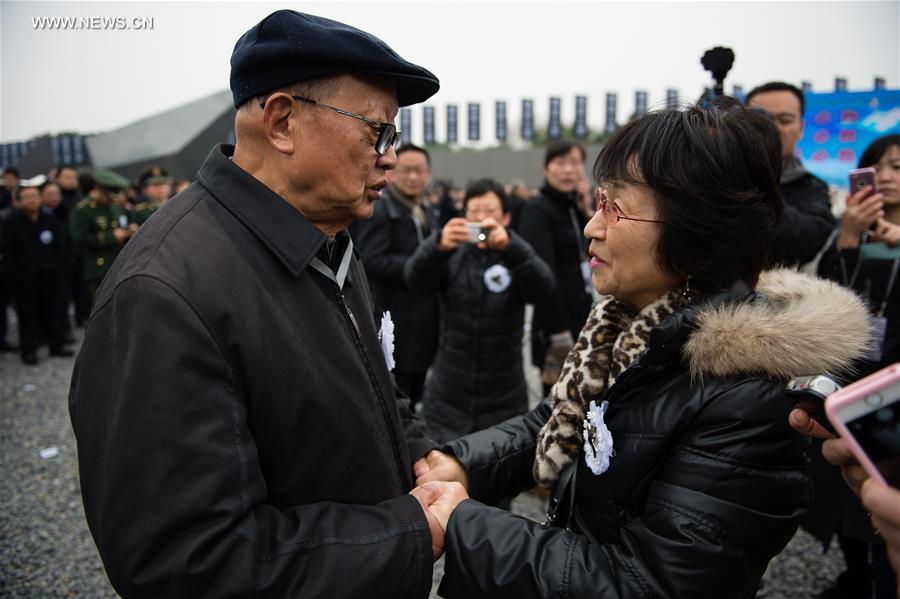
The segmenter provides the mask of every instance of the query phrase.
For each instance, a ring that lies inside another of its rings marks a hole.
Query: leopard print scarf
[[[679,288],[669,292],[639,311],[609,296],[605,297],[593,308],[575,345],[567,357],[557,381],[551,389],[550,398],[553,409],[547,422],[538,433],[533,475],[538,485],[549,489],[553,487],[562,470],[578,456],[582,443],[582,425],[589,402],[614,384],[616,379],[645,349],[652,329],[673,313],[681,309],[687,303]]]

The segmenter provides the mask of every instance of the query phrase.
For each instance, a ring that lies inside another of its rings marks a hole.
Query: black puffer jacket
[[[528,202],[522,210],[518,231],[550,267],[557,279],[557,287],[545,300],[536,305],[532,331],[532,351],[534,364],[542,367],[550,335],[564,331],[570,331],[574,339],[584,325],[593,300],[591,293],[586,290],[580,264],[587,256],[587,241],[582,232],[588,219],[576,206],[574,194],[563,193],[545,182],[538,196]]]
[[[606,473],[595,477],[581,455],[552,529],[472,500],[462,502],[451,517],[447,528],[445,577],[439,592],[447,598],[616,597],[752,598],[769,561],[792,538],[809,497],[807,439],[793,432],[786,419],[791,406],[782,393],[785,376],[833,369],[859,352],[866,339],[856,328],[866,321],[864,309],[854,295],[832,284],[784,270],[767,275],[759,285],[770,301],[743,285],[703,299],[653,330],[648,348],[601,397],[611,403],[606,416],[616,452]],[[550,414],[546,402],[529,414],[459,440],[448,447],[468,469],[472,497],[488,501],[513,493],[530,483],[536,434]]]
[[[547,265],[522,238],[510,231],[510,242],[505,251],[479,250],[475,245],[465,244],[452,253],[439,250],[437,233],[425,241],[407,263],[405,270],[407,283],[416,291],[429,295],[440,294],[443,312],[439,349],[424,395],[425,416],[431,438],[443,442],[488,427],[527,410],[527,392],[524,378],[521,347],[525,304],[537,301],[553,291],[554,277]]]
[[[784,196],[784,211],[776,228],[773,258],[774,263],[789,265],[800,265],[811,261],[824,245],[835,225],[835,219],[831,212],[829,189],[825,183],[804,169],[796,159],[785,170],[781,178],[781,189]]]

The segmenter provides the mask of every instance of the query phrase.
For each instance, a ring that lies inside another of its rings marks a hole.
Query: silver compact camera
[[[490,228],[482,227],[480,222],[467,222],[465,223],[469,233],[469,243],[476,243],[485,242],[490,232]]]

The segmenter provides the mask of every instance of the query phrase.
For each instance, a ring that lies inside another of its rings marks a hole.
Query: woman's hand
[[[883,217],[883,194],[877,193],[872,194],[872,186],[867,186],[848,197],[846,210],[843,216],[840,232],[837,241],[837,249],[849,249],[859,247],[860,237],[874,223]]]
[[[478,243],[478,247],[482,250],[487,248],[499,251],[504,251],[509,244],[509,235],[506,229],[492,217],[487,217],[481,223],[481,227],[489,229],[489,233],[485,242]]]
[[[416,461],[413,468],[417,486],[434,481],[453,481],[458,482],[468,491],[468,478],[464,467],[454,456],[436,450],[432,450],[422,458]]]
[[[442,490],[441,494],[435,501],[431,503],[428,509],[433,517],[435,518],[441,527],[443,533],[446,533],[447,526],[452,513],[461,502],[469,498],[465,488],[459,482],[431,482],[427,486],[440,486]]]
[[[438,245],[438,248],[442,251],[448,252],[456,250],[460,244],[469,242],[469,231],[466,225],[466,220],[460,217],[456,217],[449,220],[442,229]]]
[[[888,221],[883,218],[879,218],[876,222],[875,230],[873,234],[870,238],[871,241],[878,241],[883,242],[892,247],[900,243],[900,225],[895,224]]]

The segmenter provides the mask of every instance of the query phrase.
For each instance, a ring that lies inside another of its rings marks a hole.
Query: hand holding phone
[[[876,186],[876,170],[871,167],[851,170],[849,177],[850,189],[846,204],[846,210],[842,218],[840,236],[837,241],[839,249],[847,249],[859,247],[860,237],[868,230],[874,230],[877,222],[883,215],[883,196],[877,193]]]
[[[900,362],[860,380],[833,394],[826,400],[825,407],[828,418],[858,461],[872,477],[884,484],[900,489]]]

